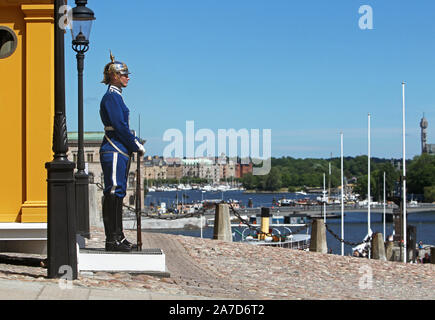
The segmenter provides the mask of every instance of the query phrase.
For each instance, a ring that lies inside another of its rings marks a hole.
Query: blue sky
[[[217,134],[218,129],[272,129],[272,157],[290,156],[297,158],[340,156],[340,130],[344,133],[344,156],[367,155],[367,114],[371,113],[371,153],[373,157],[398,158],[402,157],[402,81],[406,81],[406,101],[407,159],[421,153],[419,121],[424,113],[429,122],[428,143],[435,143],[435,2],[431,0],[410,1],[376,0],[337,0],[333,1],[313,0],[124,0],[89,0],[88,5],[96,14],[91,36],[91,47],[85,59],[85,131],[102,131],[99,115],[99,102],[107,88],[101,83],[103,66],[109,61],[109,48],[117,59],[126,62],[132,73],[129,87],[124,90],[124,99],[131,112],[130,127],[138,130],[138,115],[141,114],[141,136],[148,140],[146,147],[150,155],[161,155],[168,142],[163,141],[163,133],[171,127],[185,132],[186,121],[195,120],[195,129],[210,129]],[[77,79],[75,54],[70,47],[71,37],[66,34],[67,123],[69,131],[77,131]],[[359,7],[369,4],[373,10],[373,30],[360,30]]]

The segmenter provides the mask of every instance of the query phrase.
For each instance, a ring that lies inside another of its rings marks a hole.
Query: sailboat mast
[[[343,134],[341,131],[341,239],[344,240],[344,184],[343,179],[344,181],[343,164]],[[345,242],[341,241],[341,255],[344,256],[344,243]]]
[[[368,234],[370,234],[371,218],[371,169],[371,144],[370,133],[371,129],[370,124],[371,117],[369,112],[368,117],[368,192],[368,221]]]
[[[407,233],[406,200],[406,156],[405,133],[405,82],[402,82],[402,120],[403,126],[402,130],[403,134],[402,138],[403,142],[403,188],[402,192],[403,196],[403,241],[404,247],[403,258],[403,262],[406,263],[407,261]]]

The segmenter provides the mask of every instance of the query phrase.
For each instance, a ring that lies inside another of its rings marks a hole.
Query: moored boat
[[[246,236],[242,241],[253,245],[268,246],[288,248],[293,249],[308,250],[310,243],[310,238],[311,238],[309,234],[294,234],[280,235],[273,234],[270,236],[266,236],[263,240],[258,237],[250,236]]]

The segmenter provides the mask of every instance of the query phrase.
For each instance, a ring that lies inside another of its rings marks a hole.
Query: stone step
[[[0,241],[15,241],[19,240],[24,241],[42,241],[47,240],[47,223],[0,223]]]
[[[166,267],[165,254],[161,249],[143,249],[142,251],[120,252],[108,252],[101,248],[78,248],[78,272],[88,271],[95,272],[99,271],[110,272],[117,272],[140,273],[154,275],[164,277],[170,277]]]
[[[38,254],[46,254],[47,250],[47,223],[0,223],[0,251],[5,252],[16,252]]]

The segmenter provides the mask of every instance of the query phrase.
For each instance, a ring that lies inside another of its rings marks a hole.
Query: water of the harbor
[[[176,203],[178,197],[178,203],[184,202],[186,203],[199,202],[202,200],[222,200],[226,201],[231,200],[236,200],[240,201],[241,205],[247,206],[250,198],[251,199],[254,207],[270,207],[274,199],[278,200],[283,198],[292,199],[303,199],[305,198],[316,199],[317,195],[304,195],[292,193],[248,193],[240,191],[212,192],[203,192],[199,190],[188,190],[186,191],[151,192],[149,192],[145,200],[145,204],[148,205],[152,202],[156,205],[164,201],[168,207],[175,203]]]
[[[152,201],[155,205],[164,202],[169,206],[177,201],[177,193],[179,202],[183,201],[189,203],[204,200],[239,200],[243,206],[247,206],[249,200],[251,199],[254,207],[271,207],[274,200],[278,200],[283,198],[290,199],[310,198],[315,200],[318,195],[303,195],[291,193],[245,193],[241,191],[213,192],[203,192],[196,190],[191,190],[187,191],[152,192],[147,195],[145,202],[148,206]],[[367,211],[355,212],[345,212],[344,223],[344,237],[345,241],[356,243],[360,243],[367,234],[368,229],[367,218],[368,220]],[[435,245],[435,211],[433,212],[408,213],[408,225],[412,225],[416,227],[417,231],[417,241],[423,241],[424,244],[431,245]],[[188,236],[201,237],[201,229],[158,229],[146,231],[185,235]],[[383,233],[383,213],[375,212],[371,211],[371,231]],[[332,235],[327,230],[327,237],[328,249],[332,249],[332,254],[341,254],[341,243]],[[336,235],[341,236],[341,218],[327,218],[327,225]],[[244,231],[245,227],[233,228],[233,241],[241,241],[240,233]],[[205,238],[213,238],[213,228],[208,227],[202,229],[202,236]],[[388,222],[385,225],[387,238],[393,231],[393,224]],[[352,255],[352,245],[344,245],[344,251],[345,255]],[[309,228],[302,231],[301,233],[312,232]]]

